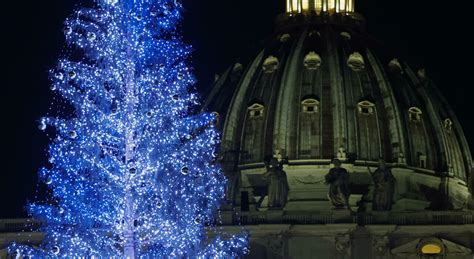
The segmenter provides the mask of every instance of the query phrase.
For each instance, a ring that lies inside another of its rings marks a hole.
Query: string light
[[[51,191],[51,196],[46,201],[29,204],[29,212],[33,218],[45,220],[46,224],[41,230],[45,235],[44,242],[37,248],[16,244],[10,246],[8,251],[23,256],[52,257],[98,257],[159,258],[172,256],[187,257],[236,257],[246,252],[247,235],[229,235],[209,240],[206,232],[224,195],[226,179],[215,160],[219,134],[214,125],[214,114],[190,114],[190,110],[199,103],[197,95],[189,92],[195,81],[187,64],[192,49],[183,43],[177,29],[181,17],[182,5],[174,0],[95,0],[95,8],[81,8],[65,21],[65,35],[69,54],[59,60],[56,68],[51,70],[52,90],[68,105],[74,109],[71,115],[41,118],[38,129],[54,134],[48,151],[50,166],[39,170],[39,178]]]

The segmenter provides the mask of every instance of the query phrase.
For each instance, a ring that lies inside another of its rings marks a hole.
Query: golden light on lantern
[[[322,12],[333,14],[338,13],[346,14],[354,12],[354,0],[287,0],[287,13],[307,13],[312,11],[318,14]]]
[[[341,12],[341,13],[346,11],[346,1],[344,0],[339,0],[339,4],[337,8],[337,12]]]
[[[302,0],[302,9],[304,10],[308,10],[310,9],[309,2],[311,0]]]
[[[316,1],[314,6],[317,13],[318,13],[322,12],[323,6],[323,5],[322,1]]]
[[[288,13],[301,13],[301,9],[299,7],[299,0],[287,0],[287,9],[286,9]]]

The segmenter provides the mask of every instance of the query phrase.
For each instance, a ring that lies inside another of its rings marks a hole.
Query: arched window
[[[316,98],[312,97],[314,98],[306,98],[301,102],[302,106],[302,112],[308,114],[317,113],[319,110],[319,106],[320,102]]]
[[[254,119],[258,118],[262,118],[264,115],[264,106],[262,103],[254,102],[253,104],[248,107],[249,114],[250,118],[254,118]]]
[[[216,126],[217,125],[219,124],[220,118],[220,114],[217,112],[213,112],[211,113],[212,117],[212,124]]]
[[[263,71],[266,73],[271,73],[275,72],[278,68],[279,62],[277,58],[273,56],[270,56],[266,58],[263,64]]]
[[[347,65],[354,71],[358,72],[364,70],[365,68],[365,62],[363,56],[358,52],[354,52],[354,53],[350,55],[347,61]]]
[[[447,132],[452,132],[452,130],[453,122],[448,118],[443,121],[444,127],[445,128]]]
[[[291,39],[291,35],[289,34],[284,34],[282,35],[281,35],[279,39],[281,43],[283,43],[287,42]]]
[[[410,107],[408,111],[409,115],[409,120],[415,122],[420,122],[422,118],[422,112],[419,108],[415,107]]]
[[[234,64],[234,65],[232,69],[232,73],[240,73],[243,69],[243,68],[242,64],[238,63]]]
[[[352,37],[350,33],[348,32],[344,32],[346,31],[342,32],[341,31],[340,35],[343,39],[347,40],[351,40]]]
[[[402,67],[398,59],[395,58],[391,60],[388,65],[389,69],[393,72],[397,72],[401,73],[403,72]]]
[[[304,66],[309,70],[317,70],[321,65],[322,61],[320,55],[313,51],[311,51],[305,56],[304,61]]]
[[[374,112],[375,105],[373,102],[366,100],[365,100],[358,103],[358,110],[361,115],[372,115]]]
[[[309,37],[315,37],[313,38],[320,37],[321,37],[321,33],[320,32],[316,30],[313,30],[309,32]]]
[[[427,156],[423,154],[419,153],[421,154],[418,154],[418,159],[419,167],[422,168],[427,168]]]

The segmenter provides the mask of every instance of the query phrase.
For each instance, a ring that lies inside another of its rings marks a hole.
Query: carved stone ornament
[[[289,34],[283,34],[282,36],[281,34],[280,41],[282,43],[288,42],[291,38],[291,35]]]
[[[214,111],[214,112],[211,113],[212,117],[212,125],[216,126],[217,125],[219,124],[220,119],[220,115],[219,113]]]
[[[443,123],[444,124],[444,128],[445,128],[447,132],[452,132],[452,130],[453,122],[448,118],[449,119],[445,119]]]
[[[415,122],[420,122],[423,114],[421,110],[417,107],[410,107],[408,111],[409,115],[409,120]]]
[[[389,238],[386,236],[374,236],[372,240],[372,245],[375,252],[377,254],[381,256],[385,254],[386,254],[389,249]]]
[[[248,111],[249,111],[250,118],[262,118],[264,115],[264,107],[262,104],[258,103],[254,103],[248,107]]]
[[[316,37],[321,37],[321,33],[319,31],[313,30],[309,33],[309,37],[318,36]]]
[[[318,108],[320,103],[317,99],[311,98],[307,98],[301,102],[302,106],[302,112],[305,113],[309,114],[316,113],[318,112],[319,108]]]
[[[399,152],[398,155],[397,162],[400,164],[406,164],[406,160],[403,152]]]
[[[268,56],[270,57],[266,58],[263,64],[263,69],[264,73],[271,73],[275,72],[278,68],[279,62],[277,58],[273,56]]]
[[[427,76],[426,71],[423,67],[422,69],[419,69],[417,73],[420,80],[424,81],[425,79],[426,81]]]
[[[367,100],[366,100],[358,103],[358,108],[359,114],[366,115],[372,115],[374,112],[375,104]]]
[[[361,71],[365,69],[365,62],[363,56],[358,52],[354,52],[354,53],[350,55],[347,61],[347,63],[348,67],[357,72]]]
[[[395,58],[393,59],[389,62],[388,66],[391,71],[396,72],[403,73],[402,67],[398,59]]]
[[[348,234],[340,234],[335,237],[335,245],[337,252],[342,253],[346,253],[350,247],[350,240],[351,242],[350,235]]]
[[[282,236],[278,235],[280,236],[274,236],[268,239],[267,240],[267,248],[273,252],[274,254],[281,255],[282,253],[284,243],[283,240]]]
[[[238,63],[237,63],[233,66],[232,73],[238,73],[242,71],[243,69],[243,68],[242,64]]]
[[[325,179],[324,177],[320,177],[318,178],[312,175],[307,175],[303,177],[294,177],[294,178],[298,183],[305,184],[317,184],[322,183],[326,180]]]
[[[352,38],[350,33],[346,32],[341,32],[340,35],[343,39],[347,40],[351,40],[351,38]]]
[[[309,70],[317,70],[321,65],[322,61],[320,55],[313,51],[311,51],[305,56],[304,61],[304,66]]]

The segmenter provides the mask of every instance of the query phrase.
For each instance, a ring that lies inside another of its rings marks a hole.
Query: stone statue
[[[335,167],[330,169],[329,173],[325,177],[326,184],[330,185],[328,196],[333,206],[337,209],[349,209],[349,205],[348,201],[350,193],[349,184],[349,174],[346,169],[342,168],[340,160],[334,158],[333,163]]]
[[[263,176],[267,182],[268,192],[268,208],[283,208],[286,204],[288,198],[289,186],[287,178],[286,172],[282,170],[282,164],[279,163],[277,158],[272,157],[265,160],[267,171]]]
[[[471,168],[470,173],[468,180],[468,188],[470,192],[469,198],[468,201],[468,207],[469,209],[473,209],[474,207],[474,168]]]
[[[222,153],[220,157],[219,156],[219,161],[222,167],[224,174],[228,180],[225,191],[225,198],[228,205],[235,205],[237,195],[239,191],[240,183],[240,172],[238,168],[238,160],[239,152],[235,151],[226,151]]]
[[[388,236],[384,235],[386,236],[374,236],[372,240],[372,246],[374,249],[375,253],[376,253],[380,256],[381,256],[385,255],[388,251],[390,247],[390,242]]]
[[[372,173],[369,167],[369,171],[371,174],[373,179],[374,185],[373,199],[372,208],[373,211],[390,211],[392,206],[393,197],[395,185],[395,179],[390,169],[386,165],[385,161],[381,158],[379,161],[379,166],[376,171]]]

